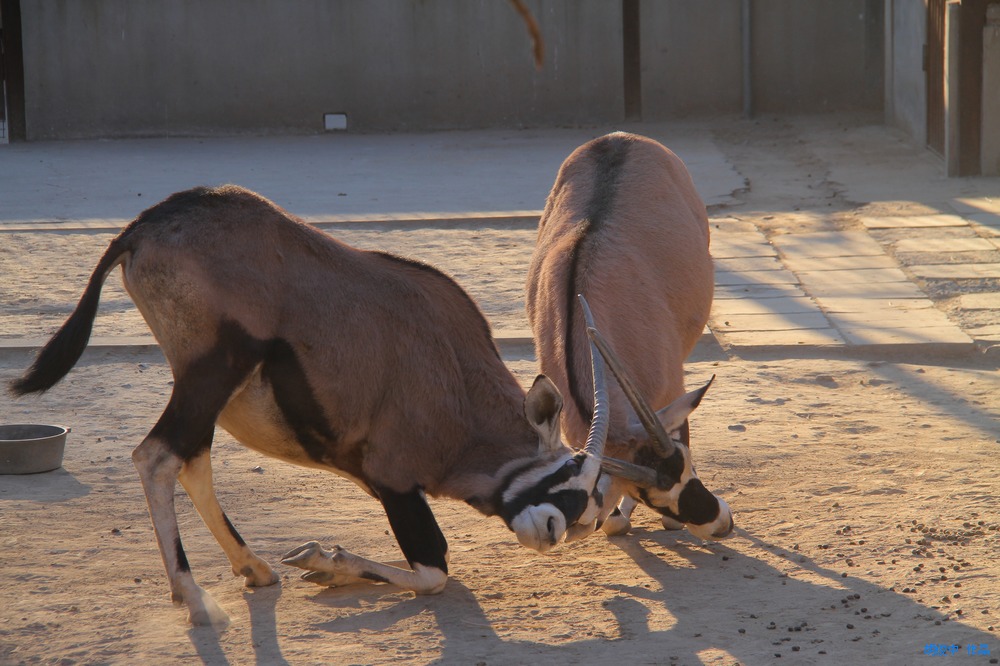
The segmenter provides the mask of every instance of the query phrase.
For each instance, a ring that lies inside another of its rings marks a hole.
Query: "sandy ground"
[[[379,505],[346,480],[261,457],[219,432],[213,454],[219,499],[248,542],[283,576],[278,586],[250,590],[233,577],[224,556],[178,486],[178,511],[187,553],[196,577],[232,617],[228,629],[192,628],[172,603],[130,453],[161,413],[171,390],[171,373],[157,351],[91,350],[65,380],[42,398],[0,399],[0,421],[61,423],[72,427],[63,469],[42,475],[0,476],[0,664],[342,664],[411,663],[485,664],[562,663],[628,664],[919,663],[933,646],[957,646],[958,663],[996,663],[1000,653],[1000,478],[996,471],[1000,448],[1000,375],[985,358],[960,361],[928,355],[875,360],[818,350],[793,358],[731,355],[706,343],[686,366],[692,384],[717,373],[717,381],[693,420],[694,457],[703,481],[733,506],[738,530],[724,542],[706,544],[683,532],[664,532],[652,512],[638,508],[632,535],[610,539],[600,534],[543,556],[522,548],[502,523],[449,500],[431,503],[451,547],[451,580],[440,596],[420,597],[383,585],[325,589],[298,580],[298,571],[278,564],[281,554],[311,538],[389,562],[400,557]],[[357,245],[400,250],[450,271],[478,299],[496,327],[523,327],[522,283],[534,232],[519,228],[399,229],[343,229],[336,235]],[[6,337],[47,335],[69,311],[109,234],[9,234],[0,248],[0,331]],[[745,219],[795,230],[809,209],[831,227],[850,226],[854,202],[830,207],[825,186],[806,184],[745,205]],[[145,334],[114,277],[106,289],[97,335]],[[1,351],[0,382],[17,376],[32,358],[25,351]],[[529,382],[536,369],[529,350],[505,357],[522,382]],[[735,144],[734,156],[754,157],[755,145]],[[772,200],[782,202],[777,213],[761,212]],[[791,158],[783,173],[799,168]]]
[[[232,577],[225,559],[183,493],[177,492],[181,527],[193,570],[234,621],[222,632],[187,626],[184,611],[173,608],[129,452],[156,419],[169,394],[170,372],[158,354],[89,353],[70,377],[41,400],[21,400],[12,409],[15,420],[40,420],[73,425],[63,471],[2,479],[0,663],[359,663],[416,662],[515,664],[544,659],[552,663],[763,664],[780,655],[797,663],[913,663],[929,644],[986,646],[1000,654],[994,628],[1000,621],[997,449],[997,372],[983,369],[824,359],[749,361],[708,359],[688,365],[693,382],[715,372],[720,377],[693,423],[700,476],[733,506],[739,530],[725,542],[707,545],[684,533],[665,533],[650,512],[639,508],[633,535],[610,539],[599,534],[544,557],[522,549],[498,519],[485,519],[460,503],[432,503],[452,551],[452,577],[443,595],[423,598],[385,586],[325,590],[298,580],[295,570],[277,565],[283,581],[273,588],[249,590]],[[379,505],[347,481],[260,457],[220,434],[214,454],[219,498],[252,547],[274,564],[289,549],[311,538],[391,561],[399,555]],[[0,377],[7,379],[27,362],[27,356],[7,355],[0,364]],[[509,359],[525,381],[533,374],[533,361]]]

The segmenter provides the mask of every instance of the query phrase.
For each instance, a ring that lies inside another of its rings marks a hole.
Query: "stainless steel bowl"
[[[14,424],[12,425],[0,425],[0,474],[28,474],[44,472],[59,468],[62,464],[66,438],[68,429],[62,426],[33,424]]]

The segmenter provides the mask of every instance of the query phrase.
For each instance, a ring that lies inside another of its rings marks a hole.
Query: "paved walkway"
[[[877,241],[862,231],[846,231],[780,235],[770,241],[756,228],[726,232],[727,224],[722,220],[712,246],[716,262],[716,298],[710,328],[728,345],[736,348],[789,347],[806,345],[867,347],[914,345],[933,346],[939,349],[971,347],[974,340],[935,306]],[[966,266],[948,266],[955,272]],[[992,249],[1000,249],[1000,238]]]
[[[782,187],[768,188],[760,176],[761,200],[755,202],[753,165],[731,158],[716,126],[691,123],[631,127],[672,147],[687,163],[711,212],[716,273],[716,299],[710,324],[711,333],[724,348],[736,354],[757,350],[846,349],[968,352],[1000,344],[1000,321],[963,327],[954,310],[989,312],[1000,308],[1000,179],[942,179],[934,158],[900,140],[890,129],[858,127],[840,143],[829,126],[823,143],[808,147],[814,168],[826,168],[825,187],[836,177],[837,197],[855,202],[858,213],[853,222],[776,232],[775,224],[804,215],[783,205],[782,188],[795,189],[793,169]],[[202,183],[238,182],[261,192],[310,221],[328,226],[345,223],[425,225],[457,220],[533,227],[559,164],[580,143],[607,130],[452,132],[421,135],[364,135],[43,143],[0,146],[0,246],[5,233],[43,234],[77,229],[115,230],[147,206],[174,191]],[[862,161],[850,147],[850,140],[869,143],[886,142],[884,159]],[[933,300],[926,288],[945,280],[961,286],[961,297]],[[502,344],[525,342],[530,336],[526,330],[498,330]],[[97,339],[94,344],[148,344],[151,338]],[[0,339],[2,347],[34,346],[37,340]],[[786,158],[777,145],[774,160]]]

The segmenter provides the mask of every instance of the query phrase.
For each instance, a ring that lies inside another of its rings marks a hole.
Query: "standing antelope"
[[[592,384],[587,369],[588,340],[578,318],[575,294],[585,294],[601,334],[596,337],[622,390],[611,390],[611,420],[607,444],[607,453],[632,462],[628,469],[609,460],[604,469],[617,475],[605,497],[604,512],[616,511],[602,526],[610,535],[628,532],[630,515],[638,499],[661,514],[664,527],[676,529],[683,525],[700,538],[724,538],[734,527],[728,504],[708,491],[696,475],[691,459],[687,419],[709,386],[684,394],[683,363],[705,328],[713,297],[713,266],[709,251],[709,230],[705,208],[681,159],[652,139],[616,131],[578,147],[562,164],[542,215],[526,288],[526,304],[541,368],[568,398],[561,425],[570,443],[581,442],[594,414],[586,396]],[[629,402],[640,420],[627,418]],[[621,511],[614,507],[624,495]]]
[[[308,570],[303,579],[328,587],[363,580],[386,582],[420,593],[439,593],[447,581],[448,548],[424,494],[462,499],[486,515],[499,515],[523,545],[544,552],[564,539],[568,528],[593,531],[601,504],[598,482],[607,417],[604,399],[585,451],[574,451],[561,442],[558,422],[563,400],[551,381],[540,375],[527,395],[503,363],[481,312],[456,282],[429,266],[384,253],[354,249],[305,224],[258,195],[234,186],[180,192],[142,213],[113,240],[96,267],[76,309],[11,389],[15,395],[47,391],[69,372],[86,348],[104,280],[120,264],[125,286],[152,331],[172,369],[175,382],[171,398],[158,422],[133,453],[175,602],[186,604],[193,624],[227,623],[227,615],[193,579],[179,534],[173,494],[178,478],[230,561],[234,574],[244,576],[247,586],[272,585],[279,577],[245,543],[221,508],[213,490],[210,453],[216,423],[253,450],[293,463],[331,471],[352,480],[381,502],[410,570],[378,563],[336,547],[328,552],[312,541],[288,553],[282,562]],[[605,383],[599,357],[593,362],[597,395]]]

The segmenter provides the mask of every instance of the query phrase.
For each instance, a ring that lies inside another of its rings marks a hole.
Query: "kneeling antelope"
[[[707,387],[684,393],[683,363],[701,335],[709,315],[714,291],[713,266],[709,251],[709,229],[705,208],[682,161],[673,153],[649,138],[619,132],[600,137],[576,149],[562,164],[542,215],[526,288],[526,305],[541,368],[568,398],[561,425],[570,443],[581,442],[592,420],[588,363],[588,338],[580,322],[575,294],[585,294],[602,335],[597,336],[621,387],[610,391],[611,417],[607,453],[634,463],[628,470],[619,466],[614,472],[630,477],[615,479],[605,497],[605,511],[614,513],[603,525],[607,533],[625,533],[629,528],[628,519],[638,500],[660,513],[665,528],[686,527],[700,538],[722,538],[734,527],[729,506],[705,488],[692,465],[687,417],[699,403]],[[639,419],[629,420],[629,402]],[[624,495],[621,511],[614,507]]]
[[[303,579],[328,586],[364,580],[391,583],[418,593],[441,593],[447,578],[448,548],[424,495],[461,499],[487,515],[499,515],[523,545],[544,552],[566,538],[566,529],[594,524],[602,504],[596,486],[600,473],[606,400],[585,451],[576,451],[561,443],[558,423],[563,400],[553,383],[540,375],[527,395],[501,360],[483,314],[453,280],[427,265],[388,254],[354,249],[305,224],[258,195],[236,186],[180,192],[144,212],[113,239],[94,270],[76,309],[11,389],[15,395],[47,391],[69,372],[86,348],[104,280],[120,264],[125,286],[161,347],[175,379],[172,395],[160,419],[133,452],[174,601],[186,605],[195,624],[227,623],[227,615],[194,580],[181,541],[174,504],[174,488],[178,479],[233,566],[249,586],[274,584],[279,577],[250,549],[221,508],[213,490],[210,453],[216,423],[251,449],[295,464],[332,471],[353,481],[381,503],[410,569],[370,561],[338,547],[326,551],[313,541],[288,553],[282,562],[308,570]],[[598,356],[595,388],[605,385]]]

